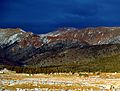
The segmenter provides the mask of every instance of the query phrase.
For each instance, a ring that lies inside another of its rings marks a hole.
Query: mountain
[[[7,28],[9,29],[0,29],[0,64],[3,65],[15,66],[26,67],[35,67],[39,68],[42,67],[46,67],[53,70],[55,69],[73,71],[100,71],[98,70],[107,71],[119,71],[120,67],[119,62],[120,64],[120,55],[119,57],[120,51],[120,27],[98,27],[94,28],[87,28],[83,29],[71,28],[61,28],[56,31],[51,32],[46,34],[35,34],[31,32],[26,32],[19,28],[15,29]]]

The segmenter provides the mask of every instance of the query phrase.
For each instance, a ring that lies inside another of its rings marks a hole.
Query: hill
[[[15,66],[19,67],[28,68],[35,68],[39,69],[41,68],[46,70],[50,70],[52,72],[68,72],[72,71],[74,72],[85,71],[90,72],[90,71],[94,72],[95,71],[114,72],[118,72],[120,71],[120,67],[119,62],[120,64],[120,55],[119,57],[120,51],[120,27],[98,27],[96,28],[87,28],[83,29],[69,28],[61,28],[56,31],[51,32],[46,34],[34,34],[30,32],[26,32],[21,29],[17,28],[18,29],[0,29],[0,37],[1,35],[0,43],[1,47],[0,48],[0,64],[3,65],[11,66],[15,67]]]

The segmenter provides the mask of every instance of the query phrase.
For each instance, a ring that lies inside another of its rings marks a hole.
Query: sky
[[[26,31],[30,31],[36,33],[46,33],[52,31],[54,31],[59,28],[64,27],[69,27],[82,28],[89,27],[108,26],[120,26],[120,0],[0,0],[0,28],[21,28]]]

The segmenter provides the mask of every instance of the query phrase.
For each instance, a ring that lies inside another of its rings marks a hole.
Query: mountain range
[[[52,69],[57,69],[73,71],[73,70],[78,71],[100,71],[119,72],[120,68],[120,55],[119,57],[120,51],[120,27],[92,27],[90,28],[79,29],[75,28],[60,28],[56,31],[51,32],[46,34],[35,34],[31,32],[27,32],[19,28],[14,29],[10,28],[4,29],[0,29],[0,65],[16,66],[25,67],[36,67],[34,68],[46,67]]]

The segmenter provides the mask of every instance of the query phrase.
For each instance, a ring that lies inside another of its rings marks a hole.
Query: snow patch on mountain
[[[14,29],[8,28],[6,29],[0,29],[0,46],[3,47],[5,45],[10,45],[19,40],[20,40],[21,37],[22,39],[23,34],[26,33],[25,31],[19,28]]]
[[[15,35],[10,36],[7,42],[8,44],[9,42],[9,45],[14,43],[15,42],[20,39],[18,36],[18,34],[13,34]]]
[[[106,38],[106,39],[102,41],[98,41],[97,45],[108,44],[116,44],[120,43],[120,36],[116,36],[118,37],[110,38]]]
[[[19,28],[20,31],[24,33],[26,33],[26,31],[22,30],[24,29]]]

